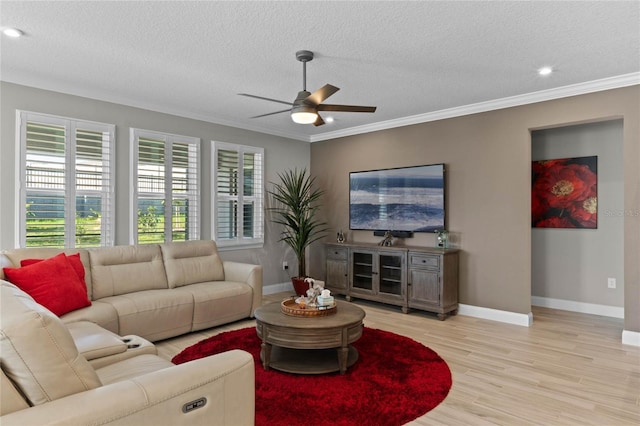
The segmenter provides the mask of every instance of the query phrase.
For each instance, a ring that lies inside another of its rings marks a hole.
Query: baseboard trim
[[[628,345],[636,346],[640,346],[640,332],[633,331],[627,330],[623,330],[622,335],[622,343]]]
[[[531,296],[531,301],[532,305],[575,312],[604,316],[623,319],[624,317],[624,308],[620,307],[596,304],[574,301],[535,296]]]
[[[489,308],[463,304],[459,304],[458,314],[484,319],[502,322],[516,325],[530,327],[533,322],[533,315],[531,312],[527,314],[523,314]]]
[[[277,293],[282,292],[289,291],[293,292],[293,286],[291,282],[282,282],[284,283],[279,283],[273,284],[266,286],[263,287],[263,295],[268,295]]]

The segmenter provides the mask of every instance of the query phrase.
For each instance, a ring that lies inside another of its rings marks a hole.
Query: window
[[[212,163],[213,167],[212,180],[212,192],[213,236],[219,247],[229,247],[244,248],[263,247],[263,224],[264,220],[263,209],[264,171],[263,164],[264,150],[260,148],[217,142],[212,142]]]
[[[198,164],[200,140],[196,138],[166,134],[138,129],[131,129],[133,167],[132,180],[134,214],[131,221],[134,229],[131,233],[134,244],[159,243],[178,241],[196,240],[200,238],[200,205],[199,168]]]
[[[18,247],[72,247],[112,246],[114,242],[114,176],[112,170],[115,142],[115,125],[76,120],[28,112],[20,111],[18,115],[19,137],[19,157],[20,189]]]

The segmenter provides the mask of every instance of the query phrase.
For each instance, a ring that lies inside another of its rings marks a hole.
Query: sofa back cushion
[[[196,283],[212,281],[221,281],[225,279],[224,271],[222,261],[218,254],[216,243],[211,240],[197,240],[195,241],[167,243],[160,246],[162,251],[169,287],[173,288]]]
[[[31,405],[38,405],[70,395],[99,387],[101,383],[97,375],[86,359],[80,355],[69,332],[58,317],[42,306],[38,304],[28,295],[17,287],[5,281],[0,281],[1,320],[0,331],[0,358],[2,370]]]
[[[32,259],[49,259],[61,253],[64,253],[69,256],[79,253],[82,264],[84,268],[84,280],[86,283],[88,299],[93,301],[92,292],[92,288],[91,275],[89,271],[90,266],[88,249],[63,249],[47,247],[34,247],[32,248],[21,248],[5,250],[0,255],[0,279],[6,279],[2,270],[3,267],[20,267],[23,260]]]
[[[162,255],[159,245],[141,245],[106,247],[94,249],[89,249],[89,255],[91,268],[94,301],[106,297],[153,289],[164,289],[168,288]]]

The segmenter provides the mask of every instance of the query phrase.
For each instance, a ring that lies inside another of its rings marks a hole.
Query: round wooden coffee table
[[[360,307],[348,302],[336,301],[337,305],[336,313],[325,316],[309,317],[290,316],[282,313],[280,301],[257,308],[255,312],[257,334],[262,339],[261,352],[261,359],[266,370],[270,368],[285,372],[301,374],[320,374],[338,371],[342,374],[358,360],[358,351],[350,345],[361,337],[365,313]]]

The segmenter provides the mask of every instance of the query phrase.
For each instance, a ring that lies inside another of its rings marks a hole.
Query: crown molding
[[[24,85],[41,89],[133,107],[216,124],[311,143],[417,124],[530,104],[584,94],[636,85],[640,85],[640,72],[627,74],[551,89],[457,107],[359,126],[313,135],[285,132],[228,120],[222,120],[196,113],[180,111],[151,103],[119,96],[99,91],[81,93],[76,87],[70,86],[59,87],[52,89],[44,82],[32,78],[25,81],[18,81],[4,78],[0,80],[10,83]]]
[[[353,127],[336,131],[310,136],[309,142],[315,142],[389,129],[474,114],[546,101],[590,93],[636,85],[640,84],[640,72],[636,72],[618,76],[577,84],[520,95],[483,102],[427,113],[410,116],[361,126]]]
[[[16,79],[4,78],[0,78],[0,81],[73,96],[145,110],[185,118],[201,121],[218,125],[275,136],[307,142],[310,142],[308,135],[304,134],[285,132],[228,120],[220,119],[199,113],[187,112],[157,104],[127,97],[115,95],[109,92],[98,90],[88,90],[84,88],[80,89],[74,85],[58,84],[52,88],[48,81],[35,78],[22,78]]]

